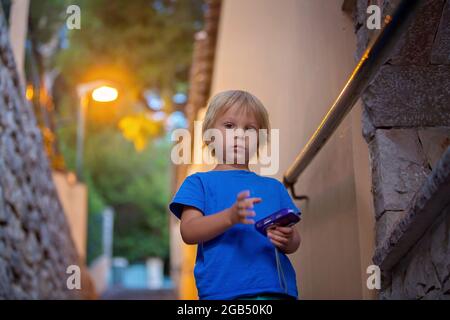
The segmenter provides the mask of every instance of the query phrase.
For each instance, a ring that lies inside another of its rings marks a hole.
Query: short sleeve
[[[288,192],[282,183],[279,183],[280,188],[281,208],[288,208],[294,210],[294,212],[299,214],[300,216],[301,214],[301,210],[296,206]]]
[[[192,174],[185,179],[170,203],[169,206],[170,211],[180,220],[184,205],[192,206],[200,210],[204,215],[205,209],[205,199],[204,190],[202,182],[200,178],[197,174]]]

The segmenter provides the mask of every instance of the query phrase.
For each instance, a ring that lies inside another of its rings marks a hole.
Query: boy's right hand
[[[239,223],[248,224],[253,224],[256,222],[252,219],[248,219],[248,217],[254,217],[256,214],[253,208],[255,203],[258,203],[262,201],[262,199],[257,197],[249,198],[250,194],[249,190],[244,190],[237,195],[237,199],[234,205],[230,209],[230,218],[232,225]]]

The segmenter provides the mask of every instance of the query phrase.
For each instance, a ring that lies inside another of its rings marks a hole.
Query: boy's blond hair
[[[266,129],[266,132],[261,132],[263,138],[263,142],[258,139],[257,153],[259,157],[259,148],[264,145],[269,141],[270,135],[269,133],[270,129],[269,115],[266,109],[260,100],[249,92],[241,90],[229,90],[220,92],[213,96],[209,101],[202,127],[202,137],[208,129],[212,129],[218,117],[228,110],[231,107],[235,105],[242,109],[243,113],[252,112],[255,116],[258,127],[258,129]],[[203,146],[207,146],[210,144],[203,142]],[[215,154],[214,149],[213,151],[213,157]]]
[[[270,125],[268,113],[261,101],[255,96],[247,91],[239,90],[229,90],[218,93],[210,99],[206,113],[202,125],[202,137],[208,129],[213,128],[216,119],[230,108],[235,105],[242,109],[243,113],[251,112],[254,114],[257,121],[258,129],[266,129],[268,134],[264,136],[268,142],[269,137]],[[258,154],[259,152],[259,138],[258,140]]]

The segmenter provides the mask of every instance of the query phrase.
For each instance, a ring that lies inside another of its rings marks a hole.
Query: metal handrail
[[[371,43],[365,51],[346,84],[318,127],[305,146],[297,156],[293,163],[284,174],[283,181],[284,185],[291,190],[292,196],[299,200],[308,198],[305,196],[299,196],[295,194],[294,185],[297,181],[300,174],[304,171],[331,136],[351,109],[367,86],[376,76],[380,68],[390,56],[398,40],[407,29],[412,20],[412,18],[418,10],[423,2],[423,0],[403,0],[398,6],[391,19],[386,19],[386,24],[376,38]]]

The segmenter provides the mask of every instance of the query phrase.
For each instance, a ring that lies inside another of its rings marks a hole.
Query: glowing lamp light
[[[102,86],[93,90],[92,95],[93,100],[94,100],[98,102],[110,102],[116,100],[118,96],[118,92],[115,88],[108,86]]]
[[[31,84],[27,85],[26,90],[26,91],[25,95],[27,100],[31,101],[33,98],[34,94],[34,90],[32,85]]]

